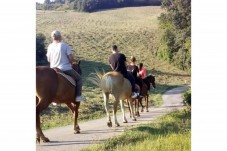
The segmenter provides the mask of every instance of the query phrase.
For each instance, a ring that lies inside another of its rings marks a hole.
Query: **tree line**
[[[117,8],[122,7],[137,6],[156,5],[161,5],[161,0],[45,0],[43,4],[36,3],[36,9],[41,10],[72,10],[86,12],[91,12],[100,10],[104,9]]]
[[[159,18],[160,23],[160,27],[163,31],[158,51],[157,52],[157,56],[165,60],[183,70],[191,69],[191,0],[163,0],[162,3],[161,7],[166,10],[166,12],[161,14]]]

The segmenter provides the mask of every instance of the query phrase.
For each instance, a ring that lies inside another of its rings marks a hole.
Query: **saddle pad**
[[[72,77],[61,72],[56,72],[66,78],[72,85],[76,86],[75,81]]]

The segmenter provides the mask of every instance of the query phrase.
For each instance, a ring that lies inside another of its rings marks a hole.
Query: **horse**
[[[92,79],[90,79],[94,84],[99,86],[101,89],[103,96],[104,100],[104,104],[107,116],[107,125],[108,127],[112,127],[112,123],[110,115],[109,106],[109,97],[110,93],[114,98],[113,109],[113,117],[115,124],[116,127],[120,126],[120,125],[117,120],[116,116],[117,108],[120,100],[121,109],[123,114],[123,123],[127,123],[128,122],[125,116],[124,103],[123,101],[127,99],[129,103],[129,107],[131,108],[132,112],[132,120],[135,121],[136,121],[136,119],[134,115],[132,104],[132,100],[131,96],[132,92],[131,88],[132,88],[131,84],[128,79],[124,78],[122,74],[118,72],[114,71],[111,71],[104,74],[102,74],[96,73],[96,77]]]
[[[70,110],[71,110],[74,115],[74,133],[80,133],[80,129],[79,126],[77,122],[78,115],[78,111],[80,104],[80,102],[75,102],[75,86],[70,83],[67,79],[60,74],[55,71],[59,71],[59,69],[53,69],[49,67],[45,66],[37,66],[36,69],[36,140],[39,144],[40,143],[40,139],[44,142],[48,142],[50,141],[43,133],[40,126],[40,113],[49,106],[52,102],[59,103],[65,103]],[[82,74],[80,66],[80,60],[78,63],[73,63],[71,67],[81,75]]]
[[[151,84],[153,88],[156,88],[155,80],[155,76],[151,75],[148,76],[143,79],[142,80],[142,87],[140,91],[140,94],[142,97],[138,96],[136,99],[135,104],[135,115],[140,116],[139,111],[139,104],[140,104],[142,108],[141,111],[142,113],[143,111],[144,105],[143,107],[142,102],[143,97],[145,100],[145,103],[146,111],[149,112],[148,107],[149,96],[148,91],[150,90],[150,86]],[[130,108],[129,109],[130,111]]]

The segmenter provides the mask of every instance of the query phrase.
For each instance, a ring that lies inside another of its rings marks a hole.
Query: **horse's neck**
[[[149,91],[150,88],[150,84],[147,78],[146,78],[142,80],[144,81],[143,82],[147,85]]]

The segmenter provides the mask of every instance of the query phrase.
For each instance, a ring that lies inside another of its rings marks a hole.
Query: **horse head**
[[[75,71],[81,75],[82,75],[82,71],[80,67],[80,61],[76,62],[73,62],[72,67]]]

